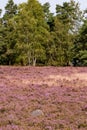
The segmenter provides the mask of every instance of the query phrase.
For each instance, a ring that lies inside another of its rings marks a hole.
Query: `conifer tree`
[[[10,64],[14,64],[15,60],[15,54],[16,56],[15,51],[15,49],[14,49],[16,42],[16,37],[13,36],[15,36],[14,25],[15,21],[14,20],[14,16],[16,15],[17,11],[17,6],[18,5],[14,4],[13,0],[9,0],[5,7],[5,12],[2,18],[2,36],[3,40],[1,44],[1,48],[5,50],[1,52],[3,53],[0,55],[4,58],[1,58],[4,60],[5,64],[12,65]]]
[[[79,4],[77,3],[73,0],[69,1],[71,2],[64,2],[63,5],[56,5],[56,15],[54,31],[55,33],[54,38],[56,49],[57,50],[56,53],[58,60],[59,64],[59,66],[61,62],[61,65],[66,66],[71,64],[72,60],[72,54],[73,56],[72,50],[74,43],[73,45],[73,41],[72,39],[74,34],[77,33],[77,23],[79,24],[80,21],[82,17],[81,12],[79,8]]]
[[[74,51],[74,55],[73,58],[74,66],[87,66],[87,20],[85,20],[84,23],[81,28],[78,35],[77,36],[74,43],[74,49],[73,47]]]

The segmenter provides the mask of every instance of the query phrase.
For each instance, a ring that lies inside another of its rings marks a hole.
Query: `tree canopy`
[[[49,2],[46,2],[46,3],[42,5],[38,0],[29,0],[26,2],[19,4],[20,5],[15,4],[13,0],[8,0],[8,1],[5,7],[5,11],[3,15],[3,16],[0,17],[0,64],[3,65],[34,65],[32,66],[39,65],[44,65],[65,66],[71,66],[69,65],[78,66],[86,66],[87,64],[87,20],[86,15],[87,11],[86,9],[83,13],[80,8],[79,3],[74,1],[75,0],[70,0],[70,2],[65,2],[61,5],[58,4],[56,5],[55,14],[50,11],[50,6]],[[0,16],[2,13],[2,9],[0,9]]]

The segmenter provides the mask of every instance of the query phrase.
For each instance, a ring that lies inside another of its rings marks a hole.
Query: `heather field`
[[[76,67],[77,68],[71,67],[16,67],[0,66],[0,130],[87,130],[87,68],[85,67],[80,67],[82,68]]]

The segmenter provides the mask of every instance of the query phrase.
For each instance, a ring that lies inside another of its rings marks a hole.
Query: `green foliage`
[[[85,21],[84,22],[84,23],[79,32],[79,34],[76,38],[74,46],[75,55],[74,56],[74,62],[75,66],[87,66],[87,20]]]
[[[0,64],[9,65],[34,65],[32,66],[39,65],[46,65],[63,66],[67,66],[72,65],[72,60],[74,65],[79,66],[86,66],[87,64],[87,33],[87,22],[85,17],[85,23],[82,23],[83,19],[83,15],[79,7],[79,4],[74,1],[75,0],[70,0],[70,2],[64,2],[63,5],[56,5],[56,12],[55,16],[54,14],[50,12],[50,5],[48,2],[42,5],[36,0],[28,0],[28,1],[17,6],[14,2],[13,0],[8,0],[8,2],[5,7],[5,11],[4,15],[0,19]],[[2,11],[0,8],[0,16]],[[86,9],[85,12],[86,14]]]
[[[49,35],[48,28],[48,27],[44,19],[45,19],[45,17],[42,7],[38,1],[34,0],[29,0],[28,2],[23,4],[19,5],[19,9],[18,16],[14,19],[18,22],[16,22],[18,36],[17,38],[17,42],[16,46],[19,53],[19,57],[21,57],[22,58],[18,58],[16,59],[21,59],[24,65],[28,65],[27,64],[31,65],[35,65],[37,61],[41,61],[46,59],[45,52],[45,44],[47,43],[45,43],[47,39],[47,35]],[[25,20],[26,18],[26,22]],[[19,61],[20,63],[20,60]]]
[[[5,8],[5,13],[2,18],[1,21],[0,36],[1,36],[0,47],[1,49],[0,54],[1,52],[0,59],[0,64],[4,64],[11,65],[15,63],[15,56],[16,56],[14,47],[16,43],[15,31],[14,22],[15,24],[14,17],[15,16],[17,11],[17,7],[12,0],[9,0]]]
[[[17,5],[13,3],[15,2],[12,0],[8,0],[8,2],[5,7],[5,13],[3,17],[4,20],[10,19],[10,18],[14,17],[15,14],[17,14]]]
[[[61,21],[63,24],[67,26],[67,31],[69,31],[73,33],[76,33],[77,32],[79,27],[80,27],[81,22],[83,15],[81,10],[80,12],[79,3],[77,3],[73,0],[70,0],[70,2],[64,2],[62,6],[60,5],[56,5],[56,10],[57,16]]]
[[[46,3],[42,6],[43,8],[43,10],[45,14],[45,19],[47,23],[49,26],[50,31],[52,31],[54,26],[54,14],[50,12],[50,4],[48,2]]]

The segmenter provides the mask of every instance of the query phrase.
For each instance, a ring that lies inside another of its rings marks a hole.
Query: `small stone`
[[[38,109],[35,110],[30,114],[35,117],[39,116],[43,116],[44,114],[42,110]]]

